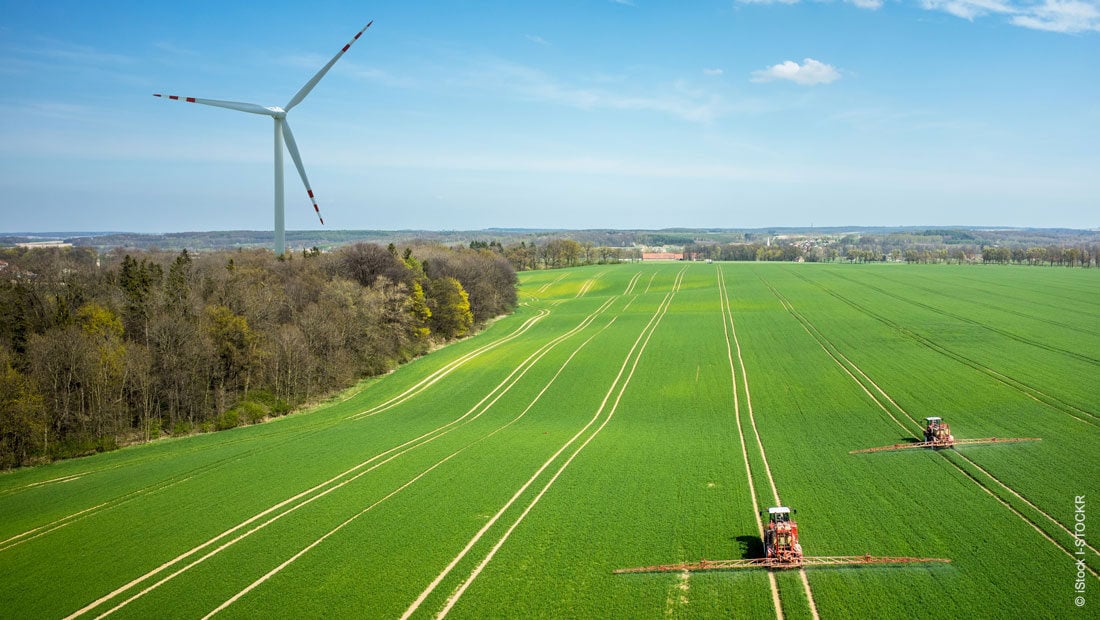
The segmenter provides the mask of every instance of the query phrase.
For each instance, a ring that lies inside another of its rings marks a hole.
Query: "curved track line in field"
[[[990,479],[1048,520],[1072,538],[1076,537],[1074,533],[1051,515],[1041,509],[970,458],[956,450],[955,455],[979,470]],[[806,318],[795,310],[788,300],[772,286],[761,278],[762,282],[770,289],[788,312],[797,319],[826,352],[829,352],[822,339],[835,349],[835,345]],[[995,494],[980,480],[969,472],[947,459],[949,463],[969,478],[1050,541],[1072,557],[1072,553],[1040,528],[1029,518]],[[922,428],[921,424],[852,361],[837,350],[837,354],[858,373],[878,392],[910,421],[918,429]],[[896,422],[898,421],[887,407],[864,386],[852,373],[846,373],[873,399],[874,403]],[[904,430],[913,438],[919,438],[916,432],[903,426]],[[847,371],[839,359],[830,353],[835,362]],[[1092,545],[1086,542],[1085,545],[1095,553],[1100,554]],[[813,329],[817,336],[808,329],[806,325]],[[1097,576],[1096,572],[1089,567],[1090,572]]]
[[[908,304],[914,305],[928,310],[939,315],[949,317],[984,329],[1022,343],[1052,352],[1069,356],[1095,366],[1100,366],[1100,359],[1095,358],[1084,354],[1045,343],[963,316],[926,303],[909,299],[905,297],[869,283],[863,282],[835,272],[837,277],[870,289]]]
[[[845,364],[841,363],[840,357],[864,377],[869,383],[899,409],[902,409],[853,363],[836,348],[834,344],[818,331],[816,327],[801,315],[794,310],[793,305],[772,286],[761,278],[762,282],[770,289],[780,302],[784,309],[799,321],[800,326],[806,331],[833,360],[870,398],[872,402],[885,412],[894,423],[906,433],[913,436],[912,429],[906,426],[872,394],[870,390],[857,378]],[[833,349],[826,346],[826,341]]]
[[[999,305],[990,306],[996,310],[1002,312],[1064,328],[1076,332],[1092,336],[1100,336],[1100,332],[1089,330],[1081,327],[1047,318],[1026,313],[1012,308]],[[1031,307],[1042,305],[1061,312],[1066,312],[1066,308],[1053,304],[1048,304],[1029,299],[1028,304]],[[971,291],[981,291],[996,299],[1002,299],[1004,295],[979,287],[968,285],[967,289]],[[914,287],[938,295],[943,295],[943,291],[928,287],[914,285]],[[923,280],[931,280],[925,276],[918,276]],[[874,274],[880,278],[885,278],[880,274]],[[953,300],[959,297],[947,296]],[[982,303],[990,303],[987,299]],[[1099,317],[1089,317],[1095,320]]]
[[[644,294],[648,294],[651,286],[657,273],[655,270],[647,284]]]
[[[1032,289],[1025,287],[1019,287],[1004,283],[986,280],[959,275],[959,279],[966,280],[992,286],[996,286],[1009,289],[1014,295],[1021,291],[1026,291],[1031,292]],[[1081,303],[1081,299],[1077,297],[1056,294],[1052,291],[1056,288],[1048,285],[1044,293],[1044,297],[1048,299],[1060,299],[1075,304]],[[1043,305],[1059,311],[1065,312],[1067,308],[1065,305],[1041,303]],[[1084,313],[1076,312],[1078,314],[1085,314],[1091,319],[1096,320],[1100,320],[1100,315],[1096,315],[1091,312]],[[996,296],[1000,296],[1004,294],[982,289],[978,289]],[[1064,292],[1066,289],[1062,287],[1056,287]],[[1073,291],[1079,295],[1080,291]],[[1074,309],[1070,311],[1078,310]]]
[[[764,541],[764,532],[759,505],[752,476],[747,447],[741,423],[737,379],[729,331],[729,317],[731,313],[724,283],[724,277],[719,266],[718,271],[718,290],[720,302],[720,310],[723,316],[723,327],[728,359],[731,375],[731,387],[735,417],[750,495],[753,507],[753,519],[757,526],[760,539]],[[772,571],[768,571],[769,583],[775,612],[777,620],[783,620],[784,616],[776,578]]]
[[[961,354],[955,352],[885,317],[871,311],[859,304],[850,300],[801,274],[791,271],[792,275],[818,288],[860,312],[886,325],[901,334],[934,351],[981,372],[993,378],[1004,385],[1058,412],[1069,416],[1083,423],[1099,427],[1100,415],[1080,408],[1041,391],[1019,380],[994,370]],[[1075,411],[1088,417],[1082,417],[1074,413]]]
[[[286,568],[295,561],[355,520],[407,488],[435,469],[471,447],[493,436],[514,424],[526,415],[542,397],[581,350],[585,348],[594,338],[613,324],[618,317],[614,317],[609,323],[587,339],[573,351],[547,383],[519,415],[486,435],[471,442],[432,465],[382,498],[369,505],[328,532],[253,582],[203,617],[206,620],[225,609]]]
[[[774,479],[771,472],[760,434],[756,425],[747,375],[747,369],[744,363],[731,307],[728,300],[728,292],[725,285],[724,273],[721,277],[721,288],[727,299],[726,305],[730,328],[733,337],[739,365],[741,369],[742,382],[745,392],[746,402],[749,418],[756,440],[767,477],[771,486],[777,507],[782,505]],[[799,574],[810,609],[813,620],[819,620],[819,615],[808,577],[804,569],[800,569]],[[719,273],[722,273],[719,266]]]
[[[551,456],[493,517],[482,527],[459,553],[425,589],[402,615],[402,620],[411,616],[423,602],[469,552],[483,536],[561,454],[599,420],[616,388],[620,388],[618,396],[604,421],[566,460],[480,563],[449,598],[437,617],[442,618],[446,615],[507,539],[573,460],[610,421],[629,382],[649,340],[667,309],[682,279],[682,271],[677,276],[673,289],[667,294],[653,316],[636,339],[606,395],[590,421]],[[623,384],[619,383],[633,356],[634,364]]]
[[[577,298],[581,297],[590,291],[594,285],[598,282],[599,278],[606,274],[606,269],[596,274],[591,278],[585,281],[575,297]]]
[[[260,448],[256,448],[239,454],[233,455],[176,475],[96,505],[59,518],[16,535],[0,542],[0,552],[50,533],[75,522],[94,515],[101,511],[114,508],[142,496],[158,492],[186,481],[199,474],[206,473],[251,455]],[[415,395],[408,393],[418,388],[417,392],[422,391],[469,360],[490,349],[525,332],[538,320],[545,316],[546,311],[542,311],[539,315],[532,317],[509,335],[474,350],[448,364],[405,392],[376,407],[386,407],[399,400],[402,402]],[[21,487],[15,491],[50,483],[71,481],[93,472],[63,477]],[[316,432],[325,429],[335,424],[332,422],[324,422],[309,431]],[[428,380],[435,379],[425,385]],[[118,465],[110,469],[123,466]]]
[[[558,283],[568,275],[568,272],[564,273],[554,280],[546,283],[536,290],[536,293],[543,293],[547,291],[550,287]]]
[[[623,295],[628,295],[632,292],[641,276],[641,272],[637,272],[631,279],[628,284],[626,289],[624,291]]]
[[[88,472],[85,473],[75,474],[52,479],[28,484],[15,490],[19,490],[52,484],[61,483],[71,481],[85,476]]]
[[[536,315],[528,319],[509,335],[475,349],[453,360],[415,384],[400,394],[367,410],[348,416],[344,419],[358,419],[372,416],[390,409],[410,399],[433,385],[437,382],[469,361],[482,354],[518,337],[527,331],[537,322],[549,314],[548,310],[542,309]]]
[[[101,511],[121,505],[139,497],[159,492],[192,479],[194,474],[181,479],[172,481],[166,484],[152,485],[157,488],[146,487],[122,496],[63,517],[51,522],[16,535],[0,543],[0,551],[4,551],[21,544],[38,538],[94,515]]]
[[[376,455],[315,486],[269,508],[198,546],[180,555],[68,616],[65,620],[81,616],[145,582],[189,557],[276,511],[301,499],[305,499],[246,532],[219,546],[205,555],[149,586],[100,615],[97,619],[110,614],[225,549],[285,516],[347,484],[410,451],[434,440],[455,429],[460,422],[464,424],[478,418],[518,382],[534,364],[559,343],[589,324],[617,298],[609,299],[577,326],[540,347],[518,366],[499,384],[465,414],[418,437]],[[345,480],[341,479],[386,456],[390,457]],[[475,413],[481,407],[481,411],[465,422],[462,421]]]

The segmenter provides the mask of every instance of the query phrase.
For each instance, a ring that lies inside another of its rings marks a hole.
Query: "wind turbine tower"
[[[301,159],[296,142],[286,119],[287,114],[304,99],[350,47],[372,25],[373,19],[299,90],[284,107],[267,107],[256,104],[171,95],[153,94],[157,97],[224,108],[272,117],[274,122],[274,249],[276,256],[282,256],[285,251],[285,244],[283,155],[284,145],[296,167],[322,226],[324,222]]]

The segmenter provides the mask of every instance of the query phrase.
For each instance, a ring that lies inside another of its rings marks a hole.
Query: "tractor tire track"
[[[610,422],[646,348],[650,339],[666,313],[682,281],[684,269],[677,274],[672,290],[664,298],[656,311],[633,344],[611,386],[590,421],[550,457],[512,497],[471,539],[467,544],[411,604],[402,616],[402,620],[409,618],[495,523],[562,454],[600,419],[617,388],[618,393],[602,422],[566,459],[486,555],[447,600],[443,609],[437,614],[437,618],[445,617],[514,531],[577,456],[603,429]],[[629,365],[630,370],[625,379],[622,378]]]
[[[623,295],[628,295],[632,293],[637,283],[641,276],[641,272],[637,272],[631,279],[628,284],[624,291]]]
[[[789,300],[769,283],[761,278],[762,282],[767,286],[786,309],[845,372],[872,398],[873,402],[914,439],[919,439],[918,433],[922,427],[918,420],[902,407],[861,369],[849,359],[803,315],[796,310]],[[991,480],[1042,516],[1072,539],[1075,534],[1051,515],[1041,509],[970,458],[956,450],[953,454],[980,471]],[[997,495],[972,473],[955,463],[949,458],[945,458],[949,463],[1022,519],[1049,541],[1072,557],[1072,551],[1049,535],[1032,520]],[[913,428],[908,428],[901,424],[887,406],[864,385],[864,380],[899,412],[912,423]],[[863,377],[863,382],[848,370],[845,363]],[[1086,542],[1086,546],[1095,553],[1100,554],[1092,545]],[[836,351],[837,355],[833,355],[829,347]],[[1096,572],[1089,567],[1090,572],[1097,576]]]
[[[323,535],[225,601],[202,618],[205,620],[219,613],[279,573],[314,548],[339,531],[379,505],[409,487],[435,469],[477,444],[488,439],[516,423],[525,416],[543,396],[577,355],[596,337],[613,324],[618,317],[614,317],[610,322],[578,346],[562,364],[551,378],[531,401],[516,417],[489,433],[471,442],[438,461],[386,495],[364,508]],[[609,306],[605,305],[599,312],[601,313]]]
[[[732,313],[730,308],[721,267],[718,267],[718,289],[720,304],[720,310],[723,316],[723,327],[731,378],[731,389],[736,423],[749,491],[753,507],[754,521],[758,528],[758,534],[762,542],[765,537],[763,524],[760,517],[761,513],[753,479],[740,413],[740,400],[737,388],[737,376],[733,356],[729,328]],[[784,620],[784,615],[776,577],[772,571],[768,571],[769,585],[772,596],[773,606],[777,620]]]
[[[207,474],[260,452],[274,449],[287,443],[323,431],[343,421],[323,421],[312,429],[297,428],[266,435],[264,439],[270,439],[281,434],[289,434],[286,440],[229,456],[183,472],[152,484],[56,519],[0,541],[0,552],[45,535],[104,511],[116,508],[139,498],[159,492],[187,481],[199,475]],[[532,317],[507,336],[482,346],[451,362],[402,394],[394,397],[371,410],[371,415],[392,407],[422,391],[469,360],[524,333],[536,322],[545,316],[546,310]],[[23,486],[13,492],[49,483],[70,481],[95,471]],[[124,465],[130,466],[150,459],[140,459]],[[242,439],[225,444],[245,442],[251,439]],[[202,451],[196,449],[189,452]]]
[[[796,272],[790,272],[800,279],[818,288],[867,316],[880,322],[917,343],[991,377],[1010,388],[1058,412],[1069,416],[1083,423],[1100,428],[1100,415],[1086,410],[1053,396],[1049,395],[1030,385],[994,370],[976,361],[949,349],[885,317],[874,312],[859,304]]]
[[[743,360],[742,353],[725,282],[725,275],[718,266],[721,291],[726,300],[726,315],[728,319],[741,373],[742,382],[745,393],[746,405],[751,426],[753,430],[767,477],[777,506],[782,505],[761,438],[755,422],[755,417],[751,399],[746,367]],[[805,569],[799,568],[799,574],[813,619],[818,620],[820,618],[817,607]]]
[[[565,278],[569,273],[564,273],[554,280],[546,283],[536,290],[536,293],[543,293],[547,291],[550,287],[556,284]]]
[[[225,543],[203,556],[141,591],[96,618],[101,618],[117,610],[232,545],[281,518],[374,470],[384,464],[453,430],[460,424],[468,423],[481,415],[519,380],[533,365],[532,359],[546,354],[547,350],[595,320],[597,314],[605,309],[617,298],[610,298],[576,327],[552,340],[527,358],[475,406],[464,415],[406,442],[380,453],[317,485],[279,503],[261,512],[124,585],[68,616],[66,620],[83,615],[148,581],[175,565],[273,513],[273,517]],[[390,456],[364,471],[356,472],[386,456]],[[463,422],[491,399],[482,411],[472,418]],[[412,389],[394,398],[404,398]],[[530,321],[524,327],[530,328]]]
[[[998,328],[968,317],[951,312],[923,302],[913,300],[866,282],[851,278],[838,272],[834,272],[835,276],[875,291],[883,295],[896,299],[905,303],[923,308],[937,314],[951,318],[989,331],[1019,342],[1055,353],[1066,355],[1077,359],[1094,366],[1100,366],[1100,360],[1085,354],[1055,346],[1025,337],[1010,331]]]
[[[1100,336],[1100,332],[1091,330],[1075,325],[1054,320],[1046,317],[1034,315],[1000,305],[990,305],[998,311],[1027,319],[1041,322],[1091,336]],[[994,299],[1002,299],[1002,295],[977,286],[971,286],[967,289],[985,293]],[[1054,311],[1065,312],[1065,308],[1052,304],[1047,304],[1031,300],[1027,303],[1032,306],[1041,305],[1049,307]],[[944,296],[943,291],[928,287],[914,285],[914,287],[932,294]],[[887,279],[881,273],[867,272],[881,279]],[[958,299],[958,297],[946,296],[951,299]],[[919,276],[925,281],[930,278]]]
[[[550,311],[544,309],[539,311],[535,316],[531,317],[509,335],[475,349],[453,360],[415,384],[400,394],[376,406],[344,418],[355,420],[379,414],[403,403],[424,391],[469,361],[488,351],[517,338],[526,332],[536,323],[547,316]]]

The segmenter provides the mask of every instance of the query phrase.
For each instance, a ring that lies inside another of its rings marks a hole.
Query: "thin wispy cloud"
[[[710,76],[720,76],[725,72],[720,68],[704,68],[703,71],[704,74]]]
[[[972,21],[977,18],[993,15],[1005,16],[1012,25],[1037,30],[1064,33],[1100,32],[1100,0],[1044,0],[1040,2],[1027,2],[999,0],[921,0],[921,6],[928,10],[939,11]]]
[[[982,16],[992,13],[1011,13],[1016,11],[1010,4],[997,0],[921,0],[921,6],[927,10],[933,10],[945,12],[958,17],[972,21],[976,17]]]
[[[612,3],[632,7],[636,6],[633,0],[608,0]]]
[[[1015,16],[1010,20],[1014,25],[1040,30],[1065,33],[1077,33],[1089,31],[1100,32],[1100,2],[1091,2],[1076,0],[1046,0],[1042,4],[1029,7],[1025,14]]]
[[[723,105],[721,97],[707,92],[691,88],[681,81],[669,87],[634,88],[628,93],[629,85],[620,83],[618,91],[609,90],[605,87],[591,88],[561,79],[535,68],[509,61],[491,59],[482,62],[465,77],[462,86],[494,91],[523,100],[587,110],[603,109],[644,111],[665,114],[685,121],[706,123],[712,121],[722,113]]]
[[[172,43],[164,41],[161,41],[154,43],[154,47],[169,54],[180,56],[186,56],[191,57],[199,55],[199,51],[178,46]]]
[[[544,39],[542,36],[528,34],[524,36],[527,40],[542,46],[548,46],[549,42]]]
[[[754,71],[751,78],[752,82],[769,82],[779,80],[784,80],[803,85],[813,85],[830,83],[840,78],[840,72],[831,65],[807,57],[802,64],[789,60],[762,70]]]
[[[1100,32],[1100,0],[917,0],[917,5],[926,10],[946,13],[969,21],[988,16],[999,16],[1007,18],[1009,23],[1021,27],[1037,30],[1071,34],[1087,32]],[[848,4],[862,9],[877,10],[883,8],[885,0],[843,0]],[[797,4],[802,0],[734,0],[738,4],[748,5]],[[831,0],[818,0],[826,2]]]

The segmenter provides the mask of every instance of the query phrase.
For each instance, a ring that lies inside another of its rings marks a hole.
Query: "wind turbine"
[[[155,97],[163,97],[174,100],[207,105],[256,114],[269,116],[274,119],[274,198],[275,254],[280,257],[285,251],[283,152],[284,143],[298,171],[310,199],[322,225],[324,222],[309,182],[294,138],[285,116],[304,99],[340,58],[351,46],[373,24],[372,20],[361,30],[315,75],[300,89],[284,107],[266,107],[251,103],[237,102],[170,95],[154,94]]]

